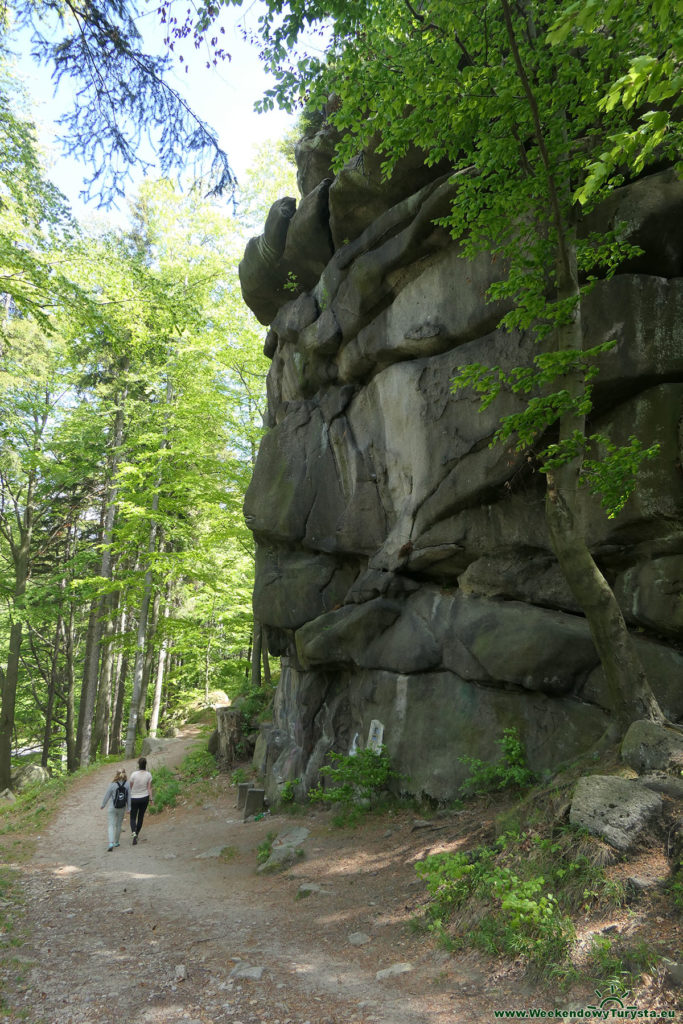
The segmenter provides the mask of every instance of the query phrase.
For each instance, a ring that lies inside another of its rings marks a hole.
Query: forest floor
[[[12,945],[2,942],[0,1023],[8,1024],[335,1024],[490,1024],[500,1011],[539,1010],[535,1016],[582,1022],[604,994],[586,979],[564,992],[545,979],[531,980],[520,965],[472,951],[447,953],[432,936],[409,927],[426,898],[424,884],[417,879],[413,865],[427,854],[490,839],[496,805],[480,803],[451,816],[420,822],[409,809],[368,816],[355,828],[334,828],[326,810],[305,810],[297,816],[268,814],[262,820],[244,822],[236,808],[236,788],[227,774],[192,786],[174,808],[146,818],[139,843],[133,847],[126,821],[119,848],[107,853],[107,813],[99,806],[115,767],[110,763],[74,781],[25,857],[20,834],[4,844],[4,860],[15,859],[16,895],[23,907]],[[651,893],[604,919],[584,924],[592,932],[634,929],[680,959],[681,924],[662,895]],[[300,825],[310,830],[302,858],[282,874],[257,874],[257,849],[271,834]],[[655,970],[625,1000],[648,1016],[683,1017],[673,991],[663,986],[663,972]],[[198,740],[189,729],[148,761],[152,773],[160,764],[175,768]],[[636,870],[660,870],[653,853]],[[302,899],[299,890],[305,882],[320,888]],[[394,967],[398,973],[378,978],[378,972]]]

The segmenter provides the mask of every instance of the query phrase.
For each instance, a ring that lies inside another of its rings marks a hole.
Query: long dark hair
[[[146,766],[147,762],[145,757],[143,756],[138,759],[138,765],[139,769],[144,770],[146,769]]]

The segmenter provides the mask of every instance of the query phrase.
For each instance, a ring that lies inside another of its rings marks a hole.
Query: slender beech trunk
[[[254,619],[253,628],[253,636],[251,648],[251,687],[261,687],[261,665],[262,643],[262,628],[261,624],[258,620]]]
[[[173,649],[173,641],[171,640],[168,645],[164,667],[164,680],[166,684],[162,692],[163,701],[160,714],[165,715],[168,711],[170,702],[172,678],[175,668]]]
[[[152,568],[152,560],[157,544],[158,525],[156,520],[159,504],[159,492],[162,481],[161,459],[152,501],[150,530],[147,553],[148,557],[148,566],[145,576],[142,600],[139,613],[133,681],[129,719],[126,733],[125,752],[127,757],[133,757],[139,718],[139,710],[143,681],[145,645],[153,579]],[[161,444],[162,449],[167,448],[168,418],[165,419]],[[167,379],[166,394],[166,402],[169,407],[173,393],[171,382]]]
[[[269,654],[266,631],[264,625],[261,626],[262,636],[262,650],[263,672],[263,681],[265,687],[270,687],[271,683],[271,675],[269,659]]]
[[[645,718],[662,723],[665,718],[653,693],[612,590],[589,551],[577,496],[580,486],[581,456],[547,473],[546,518],[552,546],[572,593],[584,612],[607,680],[612,712],[622,731],[634,720]],[[556,267],[558,299],[575,299],[574,314],[570,323],[557,328],[555,332],[556,350],[583,350],[584,346],[581,312],[581,303],[573,232],[563,216],[557,175],[550,163],[540,114],[534,92],[518,49],[508,0],[500,0],[513,57],[532,117],[535,137],[547,177],[550,217],[556,236]],[[585,417],[570,412],[559,420],[559,441],[569,440],[578,431],[585,438]],[[567,390],[575,395],[584,382],[575,374],[564,381]]]
[[[145,644],[145,653],[143,661],[143,670],[138,713],[138,732],[143,736],[147,735],[146,709],[147,703],[147,696],[154,663],[154,646],[160,611],[161,595],[159,590],[155,590],[152,602],[152,610],[150,615]]]
[[[75,615],[74,602],[70,600],[69,619],[65,637],[66,687],[65,704],[66,714],[65,738],[67,761],[67,772],[74,772],[77,767],[77,749],[75,731],[75,684],[74,661],[74,641]]]
[[[142,686],[146,635],[152,591],[153,576],[151,565],[151,558],[156,548],[157,524],[153,519],[150,528],[148,546],[149,566],[145,574],[142,599],[139,611],[133,677],[133,685],[125,744],[125,754],[127,758],[133,758],[138,724],[140,699]],[[156,490],[152,502],[152,512],[154,516],[158,509],[158,490]]]
[[[104,622],[107,618],[108,595],[103,594],[98,601],[97,610],[93,623],[90,649],[85,664],[81,705],[80,758],[81,765],[86,766],[90,763],[93,726],[93,714],[96,702],[100,657],[100,641]],[[125,392],[118,396],[118,406],[115,417],[111,450],[109,455],[108,484],[104,501],[105,509],[102,533],[102,550],[99,576],[109,582],[112,577],[112,557],[111,548],[116,511],[118,489],[116,476],[123,440]],[[127,369],[128,364],[126,360],[123,370]]]
[[[0,791],[10,787],[12,746],[15,721],[15,712],[19,673],[21,648],[23,635],[22,608],[28,576],[33,519],[33,486],[29,483],[25,509],[18,523],[19,539],[10,541],[14,567],[15,579],[12,598],[13,610],[13,619],[10,631],[7,667],[2,680],[2,707],[0,713]]]
[[[157,734],[164,678],[169,654],[169,637],[164,634],[158,653],[155,677],[155,684],[150,719],[149,735],[154,738]],[[166,590],[163,614],[163,620],[169,619],[171,605],[170,596],[170,583]]]
[[[128,656],[123,648],[117,658],[114,679],[115,693],[114,708],[110,733],[109,744],[109,751],[119,753],[122,748],[122,727],[125,697],[125,684],[128,667]],[[127,619],[127,612],[125,608],[121,612],[116,634],[122,636],[126,633]]]
[[[92,679],[97,680],[97,667],[99,663],[99,647],[96,623],[99,605],[99,600],[95,597],[90,604],[86,633],[84,663],[84,673],[81,685],[81,692],[76,739],[77,756],[78,764],[82,764],[82,752],[86,718],[88,714],[92,717],[95,696],[94,689],[89,697],[87,692],[88,680]],[[96,664],[93,670],[91,662],[95,660]],[[89,737],[88,739],[88,755],[89,753]]]
[[[47,699],[45,711],[45,723],[41,759],[41,765],[46,768],[48,766],[53,724],[54,708],[55,704],[59,669],[59,658],[62,645],[63,622],[61,610],[56,625],[51,657],[49,676],[47,682]]]
[[[104,758],[109,754],[109,728],[111,715],[112,697],[112,683],[115,657],[114,642],[119,593],[109,595],[107,603],[106,616],[104,624],[104,632],[101,638],[101,669],[91,747],[91,757],[95,756],[99,750]]]

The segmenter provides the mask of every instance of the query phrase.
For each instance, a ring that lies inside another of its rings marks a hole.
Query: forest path
[[[455,819],[416,829],[412,812],[367,819],[359,829],[332,829],[327,812],[311,812],[302,817],[268,815],[259,822],[243,822],[236,811],[236,789],[225,775],[204,784],[175,809],[146,817],[139,843],[133,847],[126,819],[119,849],[107,853],[107,812],[99,806],[116,767],[110,763],[74,784],[51,824],[42,831],[32,860],[21,868],[25,895],[24,942],[16,955],[3,1024],[176,1024],[456,1024],[493,1022],[493,1009],[554,1005],[524,985],[519,972],[503,967],[498,974],[475,954],[448,955],[426,936],[411,933],[406,924],[424,892],[414,872],[414,861],[454,840]],[[303,859],[282,875],[257,875],[256,847],[270,834],[302,823],[310,832]],[[151,773],[161,764],[174,768],[198,742],[191,730],[148,759]],[[411,971],[379,980],[377,972],[398,963],[410,963]],[[302,900],[296,897],[302,881],[314,882],[323,889]],[[369,940],[357,947],[348,936],[363,931]],[[236,978],[236,966],[253,968],[252,977]],[[480,818],[470,823],[470,832],[487,826]],[[460,817],[457,828],[463,835],[466,824]],[[130,775],[136,764],[123,761]]]

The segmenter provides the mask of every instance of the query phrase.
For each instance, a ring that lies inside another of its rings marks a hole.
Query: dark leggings
[[[130,823],[131,833],[135,834],[139,834],[141,830],[144,817],[149,801],[149,796],[141,798],[132,798],[130,802]]]

